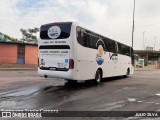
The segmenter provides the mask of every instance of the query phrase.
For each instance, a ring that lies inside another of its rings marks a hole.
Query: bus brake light
[[[74,60],[73,59],[69,59],[69,67],[70,69],[74,69]]]
[[[38,59],[38,68],[39,66],[39,57]]]

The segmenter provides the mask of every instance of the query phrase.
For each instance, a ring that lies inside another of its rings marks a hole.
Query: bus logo
[[[98,52],[96,58],[97,63],[98,65],[102,65],[104,61],[104,57],[103,59],[104,52],[103,47],[104,46],[100,45],[98,47]]]
[[[44,59],[42,57],[40,65],[45,65]]]
[[[49,28],[48,32],[48,36],[52,39],[58,38],[60,36],[61,32],[61,31],[60,27],[56,26],[53,26]]]
[[[2,118],[11,118],[11,112],[2,112]]]

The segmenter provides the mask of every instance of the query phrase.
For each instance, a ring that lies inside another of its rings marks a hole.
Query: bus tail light
[[[38,59],[38,68],[39,66],[39,57]]]
[[[69,67],[70,69],[74,69],[74,60],[73,59],[69,59]]]

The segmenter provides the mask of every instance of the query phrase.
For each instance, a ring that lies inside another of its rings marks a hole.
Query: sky
[[[132,31],[133,9],[133,0],[0,0],[0,32],[7,34],[13,37],[18,39],[22,38],[20,30],[22,28],[26,29],[29,28],[39,27],[43,24],[51,23],[56,22],[63,22],[70,21],[77,22],[85,28],[120,42],[126,44],[130,46],[132,45]],[[160,6],[160,0],[136,0],[135,17],[135,24],[134,41],[133,48],[136,50],[140,50],[144,49],[143,43],[147,46],[154,47],[155,44],[155,50],[160,50]],[[145,42],[142,41],[144,37]]]

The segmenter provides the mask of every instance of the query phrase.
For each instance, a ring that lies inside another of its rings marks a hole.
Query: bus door
[[[118,71],[119,64],[118,61],[118,51],[117,53],[118,49],[117,42],[115,42],[115,51],[112,53],[108,53],[110,54],[109,57],[110,55],[111,64],[112,68],[111,66],[112,70],[112,75],[115,76],[117,75]]]

